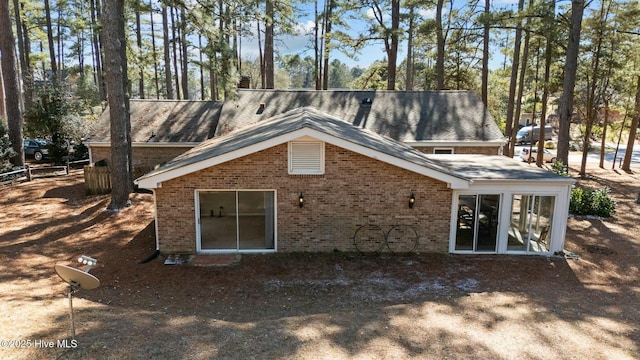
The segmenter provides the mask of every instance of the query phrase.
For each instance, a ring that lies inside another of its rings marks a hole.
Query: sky
[[[307,4],[303,10],[307,14],[300,17],[296,26],[297,36],[279,36],[275,39],[278,41],[275,46],[280,54],[296,54],[313,56],[312,42],[314,25],[313,16],[313,4]],[[337,59],[349,66],[366,68],[376,61],[385,59],[386,56],[382,42],[370,44],[354,57],[343,53],[336,49],[331,52],[331,59]],[[242,58],[255,59],[259,56],[257,38],[242,38]],[[349,32],[355,37],[366,29],[367,19],[350,19],[349,24],[351,28]],[[498,0],[491,2],[494,9],[517,6],[517,0]],[[502,66],[503,57],[497,49],[491,53],[497,54],[490,61],[490,68],[497,68]],[[399,49],[398,64],[406,58],[406,42],[401,42]],[[435,8],[426,10],[421,10],[420,15],[424,18],[435,18]],[[457,0],[454,7],[465,7],[466,1]],[[367,16],[372,16],[370,9]]]

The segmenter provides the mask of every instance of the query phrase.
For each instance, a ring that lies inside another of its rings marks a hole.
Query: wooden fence
[[[84,166],[84,172],[85,186],[87,194],[105,194],[111,192],[111,168],[108,166],[96,166],[90,165]],[[135,179],[145,174],[154,168],[151,166],[138,166],[133,168],[132,175],[132,179]]]
[[[89,161],[87,160],[79,160],[81,161],[69,162],[65,165],[51,166],[30,166],[28,165],[21,169],[4,173],[0,173],[0,184],[6,184],[25,181],[30,181],[35,178],[41,177],[64,176],[69,174],[69,170],[75,165]]]
[[[83,167],[84,173],[85,188],[88,195],[99,194],[105,194],[111,192],[111,171],[110,167],[106,166],[95,166],[92,164]]]

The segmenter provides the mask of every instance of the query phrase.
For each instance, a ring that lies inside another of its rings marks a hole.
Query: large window
[[[487,252],[496,252],[497,248],[500,195],[494,194],[474,194],[470,195],[459,195],[458,200],[458,220],[457,224],[455,250],[460,251]]]
[[[528,195],[515,194],[512,199],[511,220],[508,232],[508,238],[507,251],[522,252],[548,252],[549,250],[551,225],[555,203],[555,196],[550,196]]]
[[[198,195],[199,222],[199,251],[254,251],[275,250],[275,195],[273,191],[200,191]]]

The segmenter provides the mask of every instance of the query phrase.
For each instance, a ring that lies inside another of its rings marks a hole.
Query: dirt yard
[[[408,256],[362,256],[354,254],[287,254],[243,256],[238,264],[224,267],[166,266],[161,256],[145,264],[139,263],[154,252],[153,200],[150,194],[134,194],[131,206],[118,213],[106,212],[109,196],[85,196],[81,173],[0,188],[0,359],[156,359],[409,359],[640,359],[640,206],[635,203],[640,191],[640,175],[591,168],[589,186],[610,186],[618,203],[618,211],[612,219],[570,218],[566,251],[579,257],[454,256],[443,254],[423,254]],[[76,342],[72,342],[67,287],[53,271],[56,263],[80,267],[75,259],[82,253],[99,259],[92,273],[102,281],[99,289],[78,291],[74,296]]]

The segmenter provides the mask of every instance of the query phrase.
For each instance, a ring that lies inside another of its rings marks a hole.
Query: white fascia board
[[[473,187],[491,186],[496,187],[522,187],[526,189],[551,188],[556,188],[559,186],[572,186],[576,181],[570,178],[556,180],[548,179],[535,180],[517,179],[473,179]]]
[[[465,146],[480,147],[497,147],[506,144],[506,140],[495,140],[493,141],[475,141],[471,142],[449,141],[405,141],[404,144],[414,147],[461,147]]]
[[[401,159],[365,147],[310,128],[304,128],[291,132],[233,151],[195,163],[144,178],[136,180],[136,183],[139,187],[151,189],[160,187],[162,182],[179,177],[254,153],[297,139],[304,136],[310,136],[317,139],[336,146],[341,147],[413,172],[448,183],[449,187],[453,189],[465,189],[469,187],[470,181],[456,177]]]
[[[200,144],[200,142],[154,142],[156,143],[150,142],[135,142],[130,145],[133,147],[183,147],[191,148],[196,146]],[[89,147],[110,147],[112,143],[108,142],[86,142],[85,144]]]

